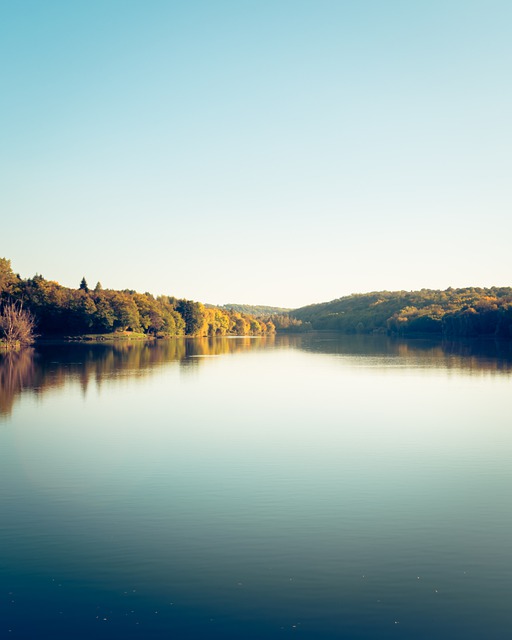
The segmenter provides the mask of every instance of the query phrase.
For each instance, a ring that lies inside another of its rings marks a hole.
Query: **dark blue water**
[[[512,362],[507,348],[496,344],[403,342],[382,338],[310,336],[265,340],[252,339],[186,340],[146,345],[53,345],[1,359],[0,373],[0,638],[319,638],[506,638],[512,634],[512,464]]]

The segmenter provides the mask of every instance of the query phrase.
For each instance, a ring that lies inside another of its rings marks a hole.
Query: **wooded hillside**
[[[291,316],[303,322],[310,322],[313,329],[341,331],[347,333],[390,333],[404,336],[414,334],[432,334],[451,336],[475,336],[492,335],[504,338],[512,338],[512,287],[493,287],[491,288],[468,288],[439,290],[401,291],[393,292],[385,291],[362,294],[355,294],[325,303],[307,306],[290,312]]]

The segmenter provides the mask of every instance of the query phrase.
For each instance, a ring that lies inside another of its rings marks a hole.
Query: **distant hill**
[[[230,311],[253,315],[256,317],[264,317],[274,315],[287,314],[290,310],[289,308],[285,308],[269,306],[259,305],[235,304],[229,303],[218,308]]]
[[[362,294],[354,294],[328,302],[306,306],[291,311],[290,316],[305,323],[310,323],[313,329],[340,331],[346,333],[394,333],[400,335],[423,334],[435,334],[449,336],[469,336],[492,335],[508,339],[512,338],[512,287],[493,287],[491,288],[470,288],[438,290],[423,289],[419,291],[385,291]]]

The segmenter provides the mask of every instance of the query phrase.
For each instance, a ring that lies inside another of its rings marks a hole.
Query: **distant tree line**
[[[288,308],[276,307],[272,306],[240,304],[229,303],[220,307],[221,309],[225,310],[238,312],[259,317],[263,317],[286,314],[291,310]]]
[[[274,324],[277,332],[282,333],[304,333],[309,331],[313,328],[310,322],[301,320],[292,316],[290,312],[286,314],[277,314],[272,316],[272,321]]]
[[[72,336],[130,331],[156,337],[191,336],[259,335],[275,332],[275,326],[270,318],[263,319],[239,312],[213,307],[206,307],[202,303],[170,296],[154,296],[148,292],[142,294],[132,290],[119,290],[104,289],[99,281],[92,290],[84,277],[77,289],[65,287],[56,282],[45,280],[40,274],[24,280],[13,273],[9,260],[0,258],[0,307],[15,304],[23,308],[35,321],[38,334],[42,336],[61,335]]]
[[[133,291],[104,289],[99,282],[91,290],[84,276],[77,289],[65,287],[56,282],[45,280],[40,274],[26,280],[13,273],[9,259],[0,258],[0,340],[5,341],[16,317],[24,319],[23,331],[11,333],[13,340],[29,342],[35,331],[42,336],[61,335],[108,334],[128,331],[156,337],[191,336],[262,335],[275,332],[301,332],[311,330],[332,330],[347,333],[385,333],[403,336],[422,334],[452,337],[494,336],[512,340],[512,287],[471,288],[390,292],[386,291],[351,295],[327,303],[317,304],[286,312],[276,307],[251,307],[247,305],[229,305],[217,307],[190,300]],[[243,308],[254,310],[254,314],[244,313]]]
[[[512,287],[493,287],[489,288],[449,288],[443,291],[424,289],[418,291],[378,292],[351,295],[326,303],[311,305],[290,312],[291,317],[311,325],[313,329],[340,331],[346,333],[385,333],[403,336],[422,334],[456,337],[494,336],[507,339],[512,339]]]

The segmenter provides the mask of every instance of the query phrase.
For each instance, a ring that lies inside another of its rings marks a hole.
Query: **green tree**
[[[185,333],[188,335],[196,335],[200,334],[205,321],[204,310],[204,306],[200,303],[183,299],[177,301],[176,309],[183,319],[185,323]]]
[[[107,295],[101,290],[94,293],[94,301],[96,308],[96,313],[94,319],[94,331],[98,333],[103,333],[112,331],[114,326],[115,318],[115,314]]]
[[[114,330],[124,331],[130,329],[133,331],[141,331],[139,312],[135,303],[131,295],[126,292],[112,291],[110,298],[110,302],[114,315]]]
[[[78,291],[74,290],[70,298],[69,307],[69,321],[71,333],[88,333],[93,329],[95,322],[95,318],[97,311],[96,305],[91,297],[85,290],[79,289]]]
[[[159,296],[157,300],[164,323],[157,335],[166,336],[177,336],[185,334],[185,321],[178,311],[175,310],[176,299],[165,296]]]
[[[132,296],[139,312],[140,323],[144,331],[151,334],[156,335],[161,331],[165,323],[164,320],[161,306],[157,300],[149,293],[142,294],[136,293]]]
[[[10,260],[4,258],[0,258],[0,295],[6,294],[10,294],[15,283],[17,279],[13,272],[12,272]]]

